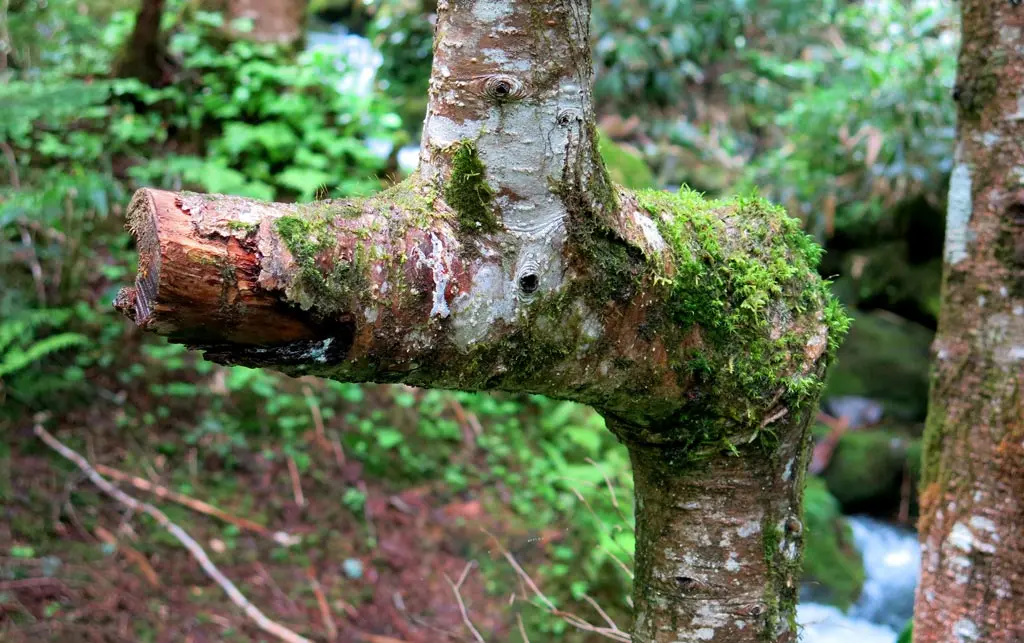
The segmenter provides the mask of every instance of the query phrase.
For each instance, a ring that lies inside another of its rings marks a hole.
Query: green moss
[[[258,224],[236,220],[231,220],[226,224],[229,230],[242,232],[247,235],[253,232],[258,228]]]
[[[920,448],[915,445],[916,441],[887,430],[849,431],[842,436],[823,475],[830,491],[844,507],[853,508],[862,507],[866,504],[875,505],[898,498],[904,475],[919,466],[912,460],[920,458]]]
[[[805,490],[803,508],[804,542],[803,579],[812,589],[815,600],[830,603],[844,610],[848,609],[859,597],[865,578],[865,573],[860,555],[853,543],[852,531],[841,514],[839,502],[829,491],[822,479],[810,478]]]
[[[466,231],[491,232],[499,228],[492,204],[494,192],[486,180],[486,169],[479,157],[475,145],[472,141],[465,140],[457,143],[457,148],[452,160],[452,171],[444,190],[445,200],[457,213],[461,227]]]
[[[318,312],[326,314],[350,307],[354,298],[366,290],[366,277],[367,253],[362,244],[356,244],[351,258],[331,256],[336,244],[336,236],[333,230],[333,211],[328,208],[318,207],[301,216],[289,215],[276,220],[276,230],[293,256],[298,269],[288,294],[302,309],[316,308]]]
[[[668,311],[672,323],[683,328],[699,327],[704,344],[702,371],[716,397],[713,409],[697,408],[688,414],[716,418],[733,427],[746,425],[760,432],[756,423],[781,390],[790,409],[801,408],[820,394],[819,376],[792,376],[792,360],[800,357],[808,337],[789,334],[772,340],[770,330],[773,323],[821,308],[831,347],[836,348],[850,321],[815,271],[822,251],[783,210],[754,195],[723,202],[708,199],[684,187],[678,194],[649,190],[637,192],[638,203],[652,214],[673,254],[676,273],[658,280],[670,289]],[[702,438],[714,441],[724,426],[706,429]],[[680,376],[687,376],[690,369],[688,363],[680,364]],[[758,436],[769,446],[774,442],[770,434]]]
[[[598,140],[598,150],[608,170],[611,181],[632,190],[654,188],[657,184],[655,178],[649,167],[640,156],[636,155],[604,136],[600,136]]]

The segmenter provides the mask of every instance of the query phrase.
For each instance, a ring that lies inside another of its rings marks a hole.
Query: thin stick
[[[613,624],[610,628],[595,626],[577,615],[557,609],[549,598],[542,592],[533,580],[525,571],[511,553],[507,551],[498,539],[492,534],[486,530],[482,529],[494,542],[498,549],[520,577],[529,587],[534,594],[543,604],[552,615],[560,618],[569,624],[581,630],[595,633],[607,638],[624,643],[631,643],[631,636]]]
[[[99,473],[115,480],[129,484],[140,490],[150,492],[160,498],[180,504],[200,513],[212,516],[239,527],[271,538],[281,544],[293,543],[294,538],[282,532],[271,533],[267,527],[245,518],[236,516],[229,513],[205,502],[171,490],[163,486],[102,464],[98,464],[94,467]]]
[[[323,623],[329,640],[335,640],[338,632],[331,610],[325,595],[314,570],[311,566],[307,571],[307,574],[312,590],[317,601]]]
[[[306,502],[302,488],[298,469],[294,459],[291,455],[288,455],[286,459],[291,480],[293,493],[296,504],[300,507],[306,507]]]
[[[308,385],[304,385],[303,391],[314,425],[316,440],[321,447],[330,447],[331,445],[326,436],[325,426],[321,409],[319,404],[313,393],[312,389]]]
[[[583,599],[587,601],[599,614],[612,629],[618,631],[619,629],[615,622],[610,617],[590,595],[583,594]]]
[[[28,261],[36,289],[36,293],[40,304],[45,307],[47,300],[43,273],[32,237],[28,229],[24,226],[20,226],[20,233],[22,242],[29,254]]]
[[[526,633],[524,624],[521,615],[517,613],[516,615],[517,625],[522,639],[522,643],[530,643],[530,640]]]
[[[9,166],[9,174],[11,186],[16,190],[20,190],[20,179],[18,171],[17,160],[13,148],[5,142],[0,141],[0,150],[2,150]],[[0,66],[0,71],[4,68]]]
[[[463,622],[467,628],[473,635],[475,640],[479,643],[487,643],[484,639],[474,625],[471,620],[464,602],[461,596],[460,589],[473,565],[472,561],[467,564],[460,577],[457,583],[453,583],[446,573],[444,576],[446,581],[453,591],[459,607]]]
[[[139,569],[149,584],[153,587],[159,587],[161,583],[157,574],[144,555],[130,546],[118,540],[114,534],[101,526],[95,526],[96,537],[103,542],[118,548],[130,562],[134,563]]]
[[[33,431],[44,443],[77,466],[99,489],[131,510],[146,513],[175,537],[193,556],[207,575],[223,589],[233,603],[237,606],[261,629],[271,635],[287,643],[313,643],[310,639],[304,637],[267,617],[244,596],[240,591],[212,562],[204,550],[192,537],[157,508],[151,504],[142,502],[123,492],[104,478],[79,454],[62,443],[37,423]]]
[[[346,459],[344,451],[341,444],[337,431],[331,431],[331,444],[339,470],[344,470],[346,463]]]

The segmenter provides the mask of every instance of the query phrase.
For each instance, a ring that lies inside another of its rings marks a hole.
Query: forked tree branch
[[[400,382],[421,387],[537,393],[593,405],[632,453],[638,501],[634,641],[793,641],[801,538],[800,507],[810,419],[824,373],[848,321],[815,270],[820,251],[784,212],[754,197],[711,202],[694,193],[632,192],[613,185],[597,151],[589,44],[588,0],[450,0],[439,3],[429,103],[417,174],[371,198],[277,205],[236,197],[140,190],[130,205],[130,224],[140,244],[136,286],[123,290],[116,305],[142,327],[203,350],[210,360],[354,382]]]

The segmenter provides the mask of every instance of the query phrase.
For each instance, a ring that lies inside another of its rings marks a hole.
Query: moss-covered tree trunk
[[[800,499],[807,454],[807,422],[846,319],[815,270],[820,251],[784,212],[756,198],[708,202],[695,193],[631,192],[611,184],[595,143],[587,0],[451,0],[439,3],[434,63],[419,171],[408,180],[368,199],[323,201],[304,205],[269,204],[233,197],[141,190],[130,205],[131,224],[139,240],[140,268],[135,287],[123,290],[116,304],[141,326],[204,350],[208,359],[352,381],[401,382],[417,386],[538,393],[592,404],[631,451],[637,484],[636,641],[796,641],[794,617],[802,533]]]
[[[1024,346],[1024,6],[1020,2],[963,1],[963,37],[955,95],[959,108],[958,141],[949,192],[942,309],[934,347],[935,364],[926,434],[919,531],[923,548],[922,577],[915,608],[914,641],[932,643],[952,641],[1024,642]]]

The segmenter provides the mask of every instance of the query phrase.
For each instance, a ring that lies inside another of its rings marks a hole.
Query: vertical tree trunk
[[[114,76],[121,78],[136,78],[151,86],[161,86],[168,82],[167,71],[166,44],[161,34],[160,26],[166,0],[142,0],[141,4],[131,36],[120,52],[113,69]]]
[[[914,641],[926,643],[957,641],[1024,642],[1024,337],[1024,39],[1024,4],[1009,1],[963,0],[962,44],[955,95],[959,108],[958,141],[949,194],[942,308],[938,333],[934,344],[935,364],[926,434],[919,529],[923,550],[922,577],[915,606]]]
[[[140,190],[129,209],[141,256],[136,286],[122,291],[116,305],[143,327],[205,350],[207,359],[351,381],[403,382],[417,386],[538,393],[593,405],[630,450],[636,475],[638,531],[634,639],[637,643],[796,641],[794,618],[802,534],[800,503],[807,452],[807,426],[827,366],[847,325],[845,316],[814,269],[821,252],[783,211],[755,198],[708,202],[695,193],[631,192],[611,184],[597,149],[591,83],[588,0],[450,0],[440,3],[419,173],[371,199],[283,205],[232,197]]]
[[[238,35],[249,40],[289,45],[299,42],[305,33],[306,10],[309,0],[215,0],[228,20],[245,19],[252,20],[253,26],[252,30]]]

